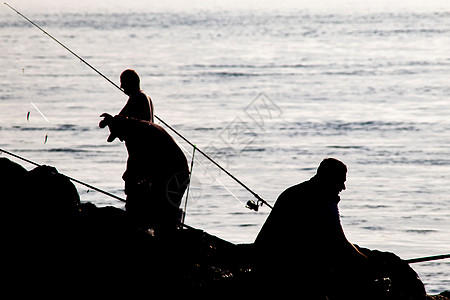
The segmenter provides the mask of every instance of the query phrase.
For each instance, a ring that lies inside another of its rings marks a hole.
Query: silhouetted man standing
[[[175,230],[179,222],[180,211],[179,206],[189,180],[189,170],[186,158],[181,150],[171,136],[160,126],[150,122],[124,117],[119,115],[114,117],[108,114],[103,114],[104,119],[99,124],[101,128],[109,126],[111,134],[107,141],[111,142],[116,137],[125,142],[128,153],[127,168],[123,176],[125,183],[125,192],[127,196],[126,212],[138,225],[154,229],[157,234]]]
[[[140,88],[140,79],[138,75],[135,71],[131,69],[127,69],[120,75],[121,87],[126,95],[127,94],[129,97],[127,103],[119,113],[119,115],[146,121],[154,122],[154,109],[153,104],[151,98],[144,93]]]

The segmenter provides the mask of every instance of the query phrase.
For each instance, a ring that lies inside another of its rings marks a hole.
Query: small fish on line
[[[29,122],[30,113],[32,112],[28,111],[27,116],[27,121]]]
[[[48,139],[48,134],[46,134],[44,142],[45,145]]]

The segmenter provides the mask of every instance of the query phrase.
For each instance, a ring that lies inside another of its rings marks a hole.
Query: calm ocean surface
[[[346,163],[349,169],[347,188],[341,195],[340,211],[345,232],[350,241],[365,247],[394,252],[404,259],[450,252],[450,3],[446,1],[380,1],[369,5],[362,1],[237,1],[166,1],[162,4],[149,1],[108,1],[92,4],[88,1],[41,1],[37,4],[10,0],[10,4],[39,24],[115,82],[119,84],[119,75],[125,68],[133,68],[141,75],[141,86],[153,99],[157,115],[214,158],[223,166],[268,202],[272,203],[285,188],[311,178],[323,157],[335,157]],[[2,4],[0,12],[0,147],[40,163],[55,166],[60,172],[124,197],[122,176],[127,156],[124,145],[118,141],[106,143],[108,132],[97,127],[102,112],[117,113],[128,98],[54,42]],[[237,243],[252,243],[270,211],[266,206],[255,212],[245,209],[245,202],[253,196],[197,153],[185,223]],[[448,260],[413,265],[431,294],[450,289],[450,264]],[[77,185],[82,201],[123,207],[122,203]],[[176,136],[190,161],[192,148]]]

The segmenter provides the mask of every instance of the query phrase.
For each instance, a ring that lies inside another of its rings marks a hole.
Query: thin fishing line
[[[197,159],[197,163],[199,163],[217,183],[218,183],[231,195],[243,205],[245,206],[246,204],[239,199],[227,186],[223,183],[212,173],[211,172],[203,163],[198,160]]]
[[[184,214],[183,214],[181,223],[184,223],[187,209],[187,204],[188,202],[190,189],[192,176],[193,172],[194,162],[196,147],[193,148],[191,163],[190,167],[189,180],[188,186],[187,188],[185,201],[184,208]]]
[[[50,123],[49,119],[43,114],[33,102],[30,102],[32,105],[45,120],[49,123]]]
[[[202,166],[204,170],[206,170],[211,177],[218,183],[232,196],[237,200],[243,205],[245,206],[246,204],[242,201],[223,183],[212,173],[209,170],[203,163],[196,158],[195,157],[195,161]],[[192,157],[192,154],[181,144],[177,141],[175,139],[175,141],[179,147],[183,149],[183,151],[187,153]]]

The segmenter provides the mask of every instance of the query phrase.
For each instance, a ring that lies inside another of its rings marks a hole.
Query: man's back
[[[337,208],[336,195],[330,195],[313,179],[288,188],[278,198],[273,209],[262,228],[255,241],[256,246],[268,249],[273,252],[288,255],[296,256],[303,255],[310,257],[323,255],[325,245],[330,245],[339,233],[341,227]]]
[[[161,178],[165,179],[178,172],[188,172],[188,166],[186,158],[184,154],[170,135],[160,126],[156,124],[143,121],[132,120],[128,120],[132,125],[129,130],[129,134],[125,140],[129,156],[127,164],[127,170],[128,176],[141,176],[149,178]]]
[[[101,125],[108,125],[113,137],[117,137],[126,143],[128,154],[127,169],[123,176],[125,183],[125,192],[127,196],[126,211],[128,216],[139,226],[145,226],[149,228],[153,228],[160,234],[171,232],[175,229],[179,223],[180,212],[179,207],[184,192],[189,181],[189,170],[186,157],[173,138],[160,126],[150,122],[119,116],[112,117],[105,114],[105,119]]]

